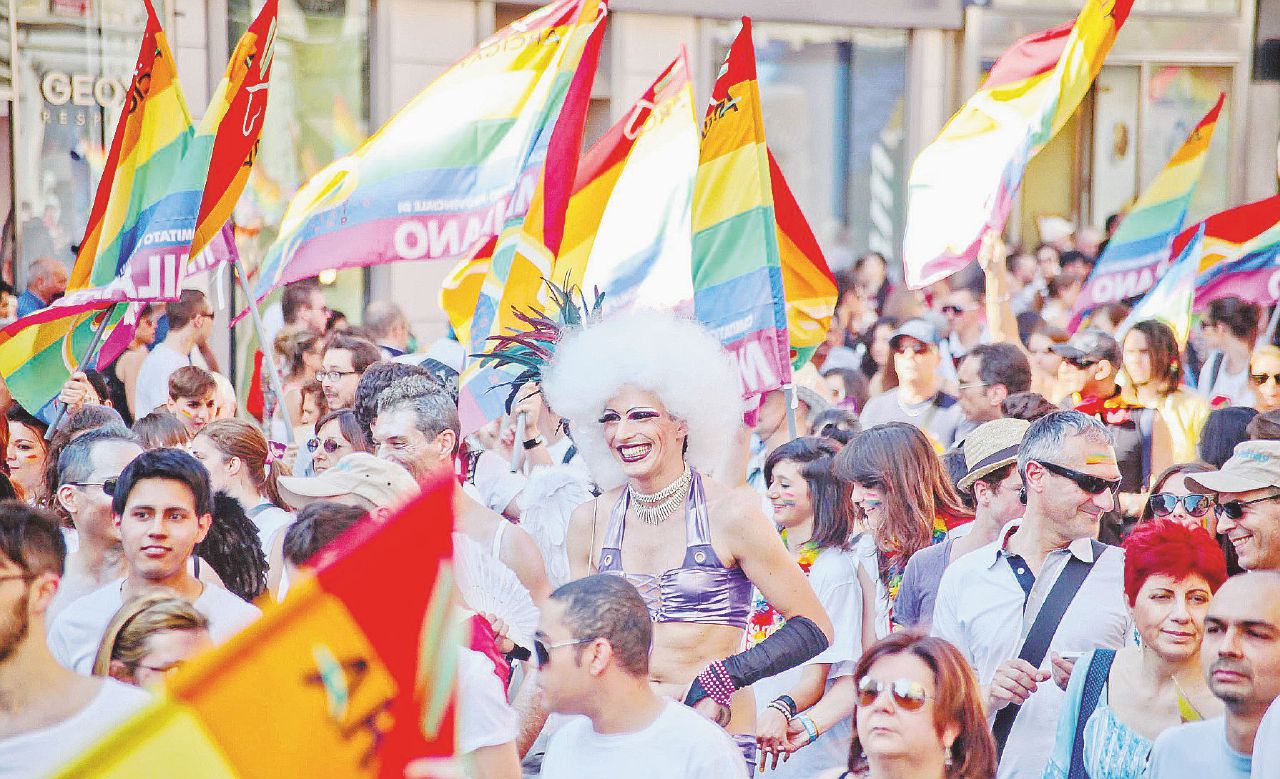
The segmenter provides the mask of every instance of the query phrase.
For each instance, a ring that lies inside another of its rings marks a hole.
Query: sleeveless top
[[[625,519],[630,500],[630,486],[625,489],[612,510],[600,555],[597,572],[625,576],[637,588],[644,599],[653,622],[681,622],[701,624],[723,624],[745,630],[751,606],[751,583],[741,568],[725,568],[711,546],[705,494],[699,473],[694,469],[685,509],[686,553],[681,566],[658,575],[627,573],[623,567],[621,556]]]

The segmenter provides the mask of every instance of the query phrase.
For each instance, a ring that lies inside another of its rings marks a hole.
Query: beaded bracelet
[[[785,720],[790,720],[794,715],[789,712],[785,704],[780,701],[776,700],[768,704],[767,708],[774,710],[781,714]]]
[[[708,666],[697,678],[711,699],[724,706],[729,706],[732,695],[736,689],[722,661],[716,661]]]
[[[786,707],[785,713],[788,719],[793,718],[798,712],[796,703],[792,697],[784,694],[774,699],[771,704],[780,704]]]

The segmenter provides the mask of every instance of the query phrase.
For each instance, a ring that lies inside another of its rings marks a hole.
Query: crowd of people
[[[197,290],[145,313],[133,344],[105,375],[78,372],[61,391],[65,413],[56,429],[14,404],[8,408],[0,508],[0,777],[43,776],[144,705],[167,674],[258,618],[265,603],[284,598],[318,552],[367,516],[387,518],[429,483],[455,479],[452,528],[467,643],[458,648],[457,758],[468,777],[945,777],[961,779],[1280,777],[1280,349],[1260,307],[1231,298],[1214,301],[1187,345],[1157,320],[1124,325],[1127,311],[1109,306],[1069,337],[1064,327],[1098,245],[1066,236],[1028,252],[985,243],[980,266],[917,293],[894,285],[884,256],[868,254],[843,273],[828,342],[787,387],[744,410],[736,367],[713,334],[691,320],[653,311],[584,318],[543,351],[493,351],[525,369],[502,418],[465,437],[457,414],[462,348],[446,341],[420,351],[400,310],[375,302],[355,328],[326,306],[322,288],[311,280],[286,287],[269,340],[284,375],[279,397],[261,380],[240,403],[207,344],[213,309]]]

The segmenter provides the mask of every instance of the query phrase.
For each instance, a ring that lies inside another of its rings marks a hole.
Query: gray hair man
[[[382,351],[385,358],[389,359],[406,354],[409,348],[410,332],[407,318],[399,306],[389,301],[379,300],[370,303],[364,312],[363,326],[371,338]]]
[[[28,287],[18,299],[17,316],[22,317],[48,306],[51,302],[65,293],[68,280],[68,269],[62,262],[52,257],[40,257],[30,265]]]
[[[944,572],[936,600],[932,633],[954,643],[969,660],[986,692],[988,712],[997,712],[994,728],[1002,750],[998,777],[1042,777],[1052,745],[1064,693],[1050,681],[1050,668],[1069,674],[1070,664],[1061,655],[1123,645],[1131,627],[1123,590],[1123,551],[1095,541],[1102,515],[1114,508],[1121,479],[1109,431],[1100,421],[1076,411],[1054,412],[1030,425],[1018,449],[1017,466],[1025,508],[1022,519],[1008,524],[995,541],[953,562]]]

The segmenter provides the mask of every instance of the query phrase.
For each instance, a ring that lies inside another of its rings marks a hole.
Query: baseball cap
[[[1218,471],[1185,475],[1184,480],[1190,488],[1209,493],[1236,493],[1271,487],[1280,487],[1280,441],[1245,441],[1236,446],[1232,455]]]
[[[282,500],[294,507],[299,507],[313,500],[352,494],[369,501],[379,508],[395,506],[416,495],[420,489],[418,484],[403,466],[364,452],[354,452],[343,457],[329,470],[313,477],[279,477],[278,484]]]
[[[936,346],[941,340],[940,332],[935,325],[923,319],[915,318],[903,322],[892,334],[889,340],[890,347],[894,348],[901,337],[909,337],[927,344]]]
[[[1067,342],[1050,346],[1051,351],[1069,360],[1076,360],[1096,362],[1107,360],[1118,367],[1121,359],[1121,350],[1116,340],[1104,331],[1092,328],[1086,328],[1073,335]]]
[[[956,482],[957,488],[965,492],[979,479],[1000,468],[1016,461],[1021,443],[1030,423],[1024,420],[1012,418],[1001,418],[986,422],[969,432],[965,438],[963,450],[968,472]]]

